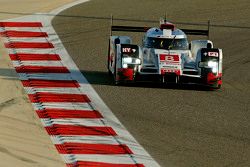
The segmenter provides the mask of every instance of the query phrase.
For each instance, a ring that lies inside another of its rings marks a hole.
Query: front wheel
[[[111,76],[112,76],[112,71],[111,73],[110,69],[108,69],[108,75]]]
[[[120,84],[120,82],[117,78],[117,71],[115,66],[113,77],[113,82],[115,86],[121,85]]]
[[[221,89],[221,86],[223,85],[216,83],[218,84],[215,84],[211,87],[214,89]]]

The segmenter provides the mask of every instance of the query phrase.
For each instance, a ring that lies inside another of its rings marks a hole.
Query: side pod
[[[133,82],[135,78],[135,76],[141,63],[141,57],[140,59],[141,50],[139,46],[130,44],[132,40],[128,37],[124,36],[111,36],[110,41],[109,48],[108,67],[109,73],[113,75],[115,84],[118,84],[128,82]]]

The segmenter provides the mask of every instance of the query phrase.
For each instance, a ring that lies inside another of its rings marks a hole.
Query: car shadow
[[[90,84],[97,85],[113,85],[113,81],[112,76],[109,75],[108,72],[100,71],[91,71],[81,70],[81,72],[86,79],[87,79]]]
[[[154,82],[143,82],[129,83],[125,83],[117,85],[114,84],[113,77],[106,72],[104,71],[91,71],[81,70],[81,72],[86,79],[87,79],[90,84],[95,85],[101,85],[114,86],[127,87],[142,88],[146,88],[165,89],[184,90],[206,91],[211,91],[214,90],[210,88],[202,85],[194,84],[165,84]]]
[[[127,83],[116,85],[114,84],[113,77],[106,72],[104,71],[91,71],[81,70],[81,72],[90,84],[94,85],[98,85],[115,86],[126,87],[143,88],[165,89],[185,90],[207,91],[208,91],[212,90],[211,89],[201,85],[191,84],[163,84],[155,82],[141,82],[131,83]],[[14,69],[5,69],[1,68],[0,71],[0,76],[2,79],[11,80],[19,80],[19,76],[18,75],[15,71]]]

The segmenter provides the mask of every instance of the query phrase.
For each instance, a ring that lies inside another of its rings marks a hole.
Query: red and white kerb
[[[49,41],[49,35],[43,31],[43,25],[39,22],[0,22],[0,34],[5,40],[4,46],[9,50],[9,55],[32,104],[45,129],[50,136],[56,148],[63,158],[68,167],[78,166],[91,167],[139,167],[150,166],[147,162],[148,157],[143,157],[133,151],[140,148],[134,149],[132,144],[124,138],[120,137],[112,124],[106,120],[101,111],[96,110],[88,94],[82,93],[80,83],[72,78],[70,67],[64,65],[61,59],[61,55],[56,52],[55,44]],[[129,132],[124,131],[125,134]]]

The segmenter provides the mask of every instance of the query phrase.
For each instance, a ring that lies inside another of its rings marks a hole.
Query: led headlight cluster
[[[128,57],[124,57],[122,60],[122,66],[123,68],[127,68],[128,66],[128,64],[138,65],[141,64],[141,59],[137,58]]]
[[[219,72],[218,71],[218,62],[212,61],[208,61],[208,65],[207,63],[208,67],[212,68],[212,72],[215,73]]]

